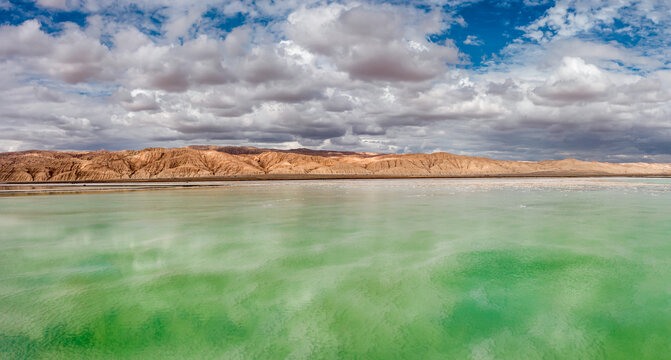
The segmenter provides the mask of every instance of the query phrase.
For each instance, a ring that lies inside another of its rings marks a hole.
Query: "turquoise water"
[[[671,342],[671,181],[619,181],[596,179],[489,179],[481,180],[390,180],[235,183],[219,188],[112,193],[0,197],[0,358],[5,359],[285,359],[400,359],[493,358],[648,359],[670,358]]]

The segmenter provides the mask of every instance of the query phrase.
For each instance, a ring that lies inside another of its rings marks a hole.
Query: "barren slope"
[[[7,153],[0,153],[0,182],[60,181],[112,180],[131,179],[182,179],[189,178],[262,176],[267,174],[284,175],[398,176],[483,176],[540,175],[563,176],[614,175],[671,175],[671,164],[626,163],[622,164],[578,161],[574,159],[534,162],[501,161],[478,157],[461,156],[445,153],[423,154],[380,154],[311,150],[307,149],[279,150],[239,147],[194,146],[185,148],[151,148],[135,151],[58,152],[54,151],[30,151]]]

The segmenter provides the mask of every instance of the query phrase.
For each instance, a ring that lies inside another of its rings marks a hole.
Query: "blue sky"
[[[525,5],[523,1],[479,1],[454,6],[445,4],[442,8],[446,15],[457,16],[463,19],[463,23],[433,34],[427,34],[431,41],[442,41],[449,38],[463,45],[462,50],[468,57],[469,61],[462,66],[469,67],[478,67],[499,54],[500,50],[524,33],[520,28],[529,24],[543,14],[550,6],[550,1],[532,6]],[[103,9],[96,11],[86,11],[78,7],[64,8],[39,6],[35,1],[25,0],[11,0],[12,8],[0,9],[0,23],[4,25],[18,25],[29,19],[40,19],[42,26],[42,30],[48,33],[57,33],[62,31],[65,23],[74,23],[81,27],[87,27],[87,17],[96,14],[107,18],[111,21],[132,24],[149,36],[161,37],[161,26],[168,18],[169,7],[157,6],[142,7],[132,3],[112,9]],[[235,28],[251,22],[266,23],[282,19],[269,15],[256,17],[244,12],[225,13],[214,3],[201,14],[200,24],[194,27],[193,31],[209,33],[212,27],[221,31],[222,37]],[[418,8],[430,11],[432,7],[420,2],[405,2],[406,7],[414,5]]]
[[[304,147],[387,152],[448,152],[508,159],[541,159],[573,157],[612,161],[671,161],[671,73],[670,69],[671,7],[662,0],[614,1],[593,0],[577,1],[514,0],[506,1],[431,0],[423,1],[174,1],[0,0],[0,65],[8,80],[0,88],[0,152],[34,148],[86,150],[181,146],[191,144],[250,145],[282,148]]]

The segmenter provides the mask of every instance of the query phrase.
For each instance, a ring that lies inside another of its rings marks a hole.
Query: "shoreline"
[[[671,176],[665,175],[601,175],[514,175],[480,176],[347,176],[343,175],[331,176],[296,176],[292,175],[220,178],[180,179],[142,179],[128,180],[120,179],[116,180],[45,182],[10,182],[0,183],[0,197],[28,196],[37,195],[52,195],[147,191],[188,189],[197,188],[217,188],[229,186],[235,183],[256,183],[290,181],[359,180],[462,180],[533,179],[572,179],[576,180],[585,179],[631,178],[650,179],[669,179]]]

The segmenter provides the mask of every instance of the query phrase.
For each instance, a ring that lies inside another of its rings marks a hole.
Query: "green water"
[[[565,359],[662,359],[671,355],[671,181],[613,181],[593,179],[517,180],[391,180],[236,183],[220,188],[0,198],[0,359],[433,359]]]

